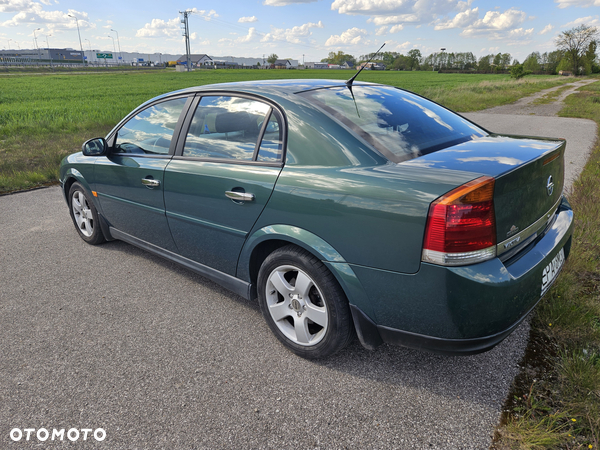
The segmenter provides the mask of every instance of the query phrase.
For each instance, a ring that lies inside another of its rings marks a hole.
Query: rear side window
[[[340,87],[321,89],[299,93],[308,99],[316,106],[333,117],[370,144],[384,156],[393,162],[401,162],[478,137],[484,137],[487,133],[475,125],[446,109],[417,95],[388,86],[369,86],[358,85],[351,87]]]
[[[203,96],[194,114],[186,139],[182,156],[206,159],[223,159],[243,161],[256,161],[273,162],[281,159],[281,133],[280,120],[271,107],[265,103],[247,98],[224,96]],[[258,140],[264,129],[265,135],[259,146]]]
[[[187,100],[186,98],[178,98],[159,103],[149,107],[138,113],[118,130],[114,152],[141,155],[168,155],[172,137],[182,111]]]

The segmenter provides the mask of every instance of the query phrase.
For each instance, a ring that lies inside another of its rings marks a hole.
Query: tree
[[[589,45],[585,55],[586,65],[586,73],[596,73],[600,72],[600,67],[597,63],[596,56],[597,45],[598,45],[597,41],[592,41]]]
[[[524,70],[533,73],[538,73],[541,69],[540,64],[541,56],[537,51],[530,54],[525,60],[523,64]]]
[[[273,53],[274,54],[269,55],[267,59],[267,62],[271,63],[269,64],[274,64],[278,58],[278,55]]]
[[[591,42],[595,41],[598,36],[599,31],[597,27],[593,27],[583,24],[579,26],[563,32],[560,34],[556,40],[556,44],[559,49],[564,51],[571,64],[572,70],[574,75],[578,75],[580,71],[580,67],[585,67],[585,54]]]
[[[330,64],[342,65],[346,62],[352,63],[351,64],[356,66],[356,61],[354,57],[341,51],[336,52],[329,52],[328,58],[324,58],[320,61]]]
[[[509,65],[510,67],[511,59],[511,54],[509,53],[503,53],[501,59],[501,66],[503,70],[506,70]]]
[[[419,49],[412,49],[408,52],[409,66],[409,70],[416,70],[418,69],[422,59],[422,55]]]
[[[487,55],[480,58],[478,66],[478,71],[481,73],[488,73],[492,71],[491,62],[490,64],[490,60],[491,58],[492,60],[494,55]]]
[[[555,51],[548,53],[546,60],[545,67],[545,71],[549,74],[558,74],[558,67],[561,61],[564,57],[564,52],[561,50],[555,50]]]

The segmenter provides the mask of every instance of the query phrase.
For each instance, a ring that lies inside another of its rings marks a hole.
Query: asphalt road
[[[288,352],[272,336],[256,304],[243,300],[197,275],[119,241],[95,247],[87,245],[76,235],[59,188],[54,187],[0,197],[0,447],[17,449],[62,447],[119,449],[262,448],[287,449],[336,448],[425,449],[488,449],[504,398],[518,369],[517,364],[527,342],[528,329],[526,323],[491,352],[467,357],[445,357],[386,345],[373,352],[365,351],[358,342],[326,362],[308,362]],[[516,126],[532,123],[530,134],[555,135],[569,138],[569,151],[579,154],[592,147],[596,125],[586,120],[590,142],[575,143],[573,119],[557,119],[548,130],[539,128],[549,119],[523,116],[515,124],[506,119],[510,132],[521,133]],[[101,442],[82,436],[74,443],[49,439],[41,443],[34,434],[40,429],[105,429],[106,439]],[[36,429],[28,441],[13,442],[9,435],[12,429]],[[488,129],[502,131],[501,118],[492,117]],[[569,154],[568,161],[585,161]]]

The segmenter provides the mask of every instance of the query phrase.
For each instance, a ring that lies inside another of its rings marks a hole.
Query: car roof
[[[266,95],[291,95],[299,92],[325,88],[338,87],[346,87],[345,80],[315,79],[281,79],[279,80],[261,80],[234,82],[203,85],[184,89],[175,92],[180,93],[191,93],[201,91],[209,91],[213,90],[218,91],[224,90],[234,92],[242,92]],[[374,85],[374,83],[362,82],[357,82],[352,85]],[[165,96],[173,94],[173,92],[163,95]],[[156,99],[163,97],[159,95]]]

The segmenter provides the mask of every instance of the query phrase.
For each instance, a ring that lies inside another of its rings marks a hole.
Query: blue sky
[[[319,61],[333,51],[341,50],[357,57],[376,50],[382,43],[386,43],[384,50],[405,53],[416,47],[425,56],[442,48],[456,52],[472,51],[478,57],[490,53],[507,52],[521,61],[532,51],[551,51],[555,49],[554,40],[560,32],[581,24],[600,26],[600,0],[398,0],[216,0],[170,2],[150,0],[37,0],[0,0],[0,49],[34,48],[34,29],[39,47],[66,47],[79,48],[76,23],[69,15],[77,17],[84,49],[113,51],[113,38],[122,51],[153,53],[181,54],[186,51],[180,28],[180,10],[192,10],[189,20],[192,52],[220,56],[259,57],[275,53],[281,58],[292,58],[301,61]]]

